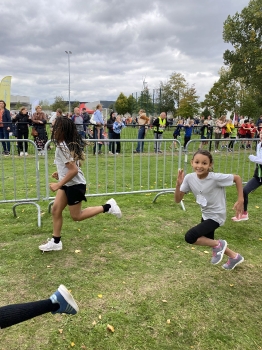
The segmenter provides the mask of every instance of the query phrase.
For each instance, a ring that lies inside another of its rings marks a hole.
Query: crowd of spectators
[[[45,145],[48,140],[47,124],[51,130],[57,116],[63,116],[72,119],[76,125],[77,130],[83,139],[87,138],[100,140],[93,145],[93,154],[101,154],[103,144],[107,141],[109,154],[118,154],[121,150],[120,137],[122,129],[126,126],[133,127],[138,129],[137,141],[137,146],[134,153],[139,153],[143,152],[144,146],[144,139],[148,130],[152,129],[155,140],[154,149],[156,153],[162,153],[161,148],[161,142],[157,141],[162,139],[164,131],[168,128],[173,130],[174,143],[170,146],[177,150],[177,140],[181,141],[181,134],[183,131],[184,139],[183,146],[185,148],[193,134],[198,135],[201,140],[199,148],[204,148],[208,143],[208,139],[215,139],[215,152],[220,152],[221,149],[226,148],[231,152],[236,138],[243,139],[251,139],[257,137],[262,127],[262,116],[260,116],[256,122],[249,118],[241,116],[236,116],[229,118],[223,115],[218,118],[199,116],[192,118],[184,118],[169,116],[166,112],[162,112],[157,116],[153,117],[147,114],[142,108],[136,116],[122,116],[111,110],[109,118],[106,118],[103,114],[103,108],[101,104],[98,104],[93,115],[88,114],[86,108],[75,107],[73,113],[64,113],[59,108],[50,116],[43,112],[41,106],[36,106],[35,111],[32,115],[27,111],[26,107],[22,107],[18,113],[12,113],[7,109],[4,101],[0,101],[0,138],[7,141],[12,134],[19,139],[29,139],[30,127],[32,127],[31,134],[37,147],[39,155],[44,155]],[[17,142],[18,155],[23,156],[28,156],[28,142]],[[10,155],[10,142],[2,141],[3,154],[7,156]],[[251,148],[251,141],[245,140],[241,144],[242,148]],[[224,143],[226,139],[230,139],[230,143]]]

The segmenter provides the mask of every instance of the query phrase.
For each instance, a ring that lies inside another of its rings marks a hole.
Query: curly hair
[[[77,131],[76,126],[72,120],[66,117],[57,117],[54,124],[52,132],[51,138],[57,147],[60,147],[60,143],[63,142],[65,143],[69,150],[71,155],[75,161],[84,160],[85,156],[83,149],[85,144],[80,136]],[[61,148],[63,152],[63,147],[61,147]]]

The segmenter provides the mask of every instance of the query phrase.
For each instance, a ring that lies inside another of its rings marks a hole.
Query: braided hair
[[[56,118],[55,123],[53,127],[51,138],[57,147],[60,147],[60,143],[63,142],[65,143],[69,150],[71,155],[75,161],[83,160],[85,159],[85,155],[83,151],[84,143],[80,135],[78,134],[75,123],[71,119],[62,116]],[[61,147],[63,152],[64,147]]]

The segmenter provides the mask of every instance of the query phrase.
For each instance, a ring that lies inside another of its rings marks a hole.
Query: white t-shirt
[[[220,226],[224,224],[226,219],[226,196],[224,187],[233,185],[234,176],[231,174],[225,174],[210,172],[205,179],[199,179],[196,173],[191,173],[186,175],[182,184],[180,188],[180,191],[185,193],[192,192],[196,198],[196,202],[200,205],[202,213],[203,220],[211,219],[219,223]]]
[[[55,156],[55,163],[57,167],[58,177],[59,175],[59,181],[64,178],[68,171],[68,168],[66,167],[66,163],[73,162],[74,160],[70,153],[69,149],[65,143],[61,143],[56,147]],[[80,184],[86,184],[86,181],[83,173],[79,166],[78,162],[75,162],[78,168],[78,172],[76,176],[64,185],[66,186],[70,186]]]

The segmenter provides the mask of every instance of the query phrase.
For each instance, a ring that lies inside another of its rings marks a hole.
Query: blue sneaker
[[[73,297],[64,285],[60,285],[57,291],[52,295],[51,295],[50,299],[54,305],[55,304],[57,303],[61,306],[60,307],[57,311],[51,312],[54,314],[59,313],[63,313],[75,315],[79,310],[79,309]]]

